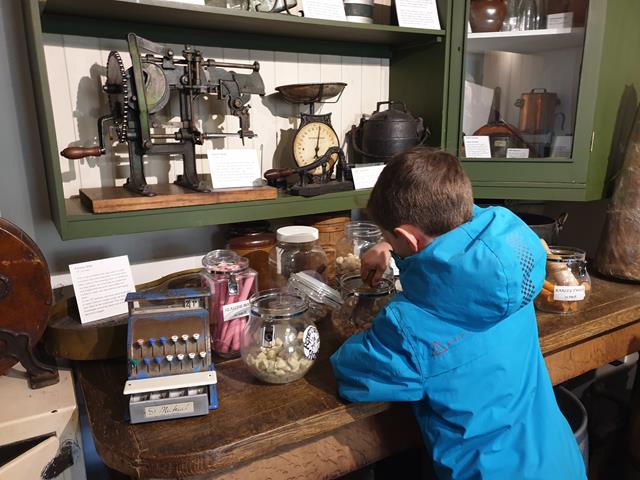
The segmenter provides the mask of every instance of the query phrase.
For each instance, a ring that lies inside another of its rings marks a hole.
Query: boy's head
[[[367,208],[370,217],[382,228],[385,239],[391,244],[395,253],[402,257],[411,255],[425,248],[434,238],[447,232],[471,219],[473,204],[473,195],[470,181],[456,157],[448,153],[426,147],[417,147],[394,156],[381,173],[372,191]]]

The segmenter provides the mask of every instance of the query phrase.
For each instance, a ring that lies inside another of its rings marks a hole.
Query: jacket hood
[[[464,224],[436,238],[429,246],[417,253],[398,262],[404,296],[414,304],[441,319],[461,326],[469,330],[484,330],[528,305],[541,289],[545,274],[546,253],[537,235],[515,215],[505,208],[497,207],[482,208],[474,206],[472,218]]]

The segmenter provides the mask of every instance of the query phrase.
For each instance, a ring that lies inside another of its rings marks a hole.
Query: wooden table
[[[129,426],[125,421],[126,398],[121,394],[126,374],[123,361],[81,363],[78,372],[98,453],[110,468],[138,478],[186,478],[235,480],[334,478],[420,443],[420,434],[406,405],[374,404],[346,404],[336,396],[337,389],[328,360],[329,353],[334,351],[339,342],[334,332],[324,329],[323,333],[323,354],[304,379],[289,385],[275,386],[260,384],[252,378],[239,359],[218,365],[220,408],[203,417]],[[538,315],[540,343],[553,383],[557,384],[640,349],[640,286],[613,282],[594,278],[592,295],[584,312],[573,316]]]

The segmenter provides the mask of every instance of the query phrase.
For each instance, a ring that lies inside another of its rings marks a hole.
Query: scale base
[[[317,184],[295,185],[290,188],[290,194],[305,197],[311,197],[319,195],[354,190],[354,186],[353,182],[345,181],[340,182],[338,181],[329,181],[331,182]]]

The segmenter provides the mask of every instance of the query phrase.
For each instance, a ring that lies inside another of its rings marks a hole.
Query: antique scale
[[[295,84],[275,87],[287,102],[308,105],[310,113],[300,113],[300,124],[293,139],[292,152],[298,168],[288,169],[272,169],[265,172],[265,178],[273,185],[282,186],[287,176],[298,173],[300,179],[298,184],[292,186],[290,191],[292,195],[313,196],[328,193],[351,190],[354,184],[346,179],[347,169],[344,153],[340,147],[340,141],[331,124],[331,114],[315,114],[315,103],[338,103],[347,83],[329,83]],[[335,166],[337,167],[335,180],[331,180]]]

